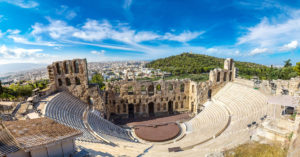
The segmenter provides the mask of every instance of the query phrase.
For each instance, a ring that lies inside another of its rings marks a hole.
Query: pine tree
[[[300,62],[299,62],[295,64],[297,65],[294,67],[294,69],[300,77]]]

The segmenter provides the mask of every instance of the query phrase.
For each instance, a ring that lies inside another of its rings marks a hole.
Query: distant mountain
[[[9,64],[0,64],[0,74],[14,73],[17,72],[31,70],[33,69],[44,68],[48,65],[46,64],[41,64],[25,63],[13,63]]]

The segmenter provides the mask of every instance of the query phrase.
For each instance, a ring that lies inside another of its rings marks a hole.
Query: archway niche
[[[148,88],[148,95],[150,96],[154,95],[154,86],[152,85],[151,84]]]
[[[157,93],[161,93],[161,85],[159,83],[156,87],[156,91]]]
[[[194,112],[194,102],[192,102],[191,105],[191,112]]]
[[[210,88],[208,91],[208,98],[210,101],[211,97],[212,91]]]
[[[66,81],[66,85],[69,86],[71,85],[71,82],[69,78],[66,78],[65,81]]]
[[[169,114],[173,114],[173,101],[169,101],[168,104],[168,110]]]
[[[217,82],[220,82],[220,72],[218,72],[217,75]]]
[[[132,104],[128,104],[128,118],[134,118],[134,105]]]
[[[155,116],[154,111],[154,103],[152,102],[151,101],[148,105],[148,109],[149,117],[151,117]]]
[[[180,87],[180,92],[184,92],[184,84],[181,84]]]

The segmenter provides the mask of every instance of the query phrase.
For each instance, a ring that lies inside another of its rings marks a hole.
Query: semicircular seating
[[[83,119],[83,114],[88,107],[88,105],[72,95],[66,92],[61,92],[54,97],[48,104],[46,108],[45,116],[53,119],[58,122],[79,130],[83,132],[83,136],[76,139],[89,142],[99,143],[104,141],[98,139],[85,127]],[[95,132],[100,136],[107,140],[124,140],[128,141],[133,142],[128,131],[104,119],[100,116],[100,112],[96,111],[88,111],[87,121],[94,132]]]

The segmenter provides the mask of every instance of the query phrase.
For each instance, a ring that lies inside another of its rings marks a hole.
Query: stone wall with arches
[[[211,71],[209,75],[209,80],[204,82],[196,82],[188,79],[178,80],[165,80],[151,81],[123,80],[106,83],[105,100],[105,105],[109,113],[106,114],[118,115],[126,118],[143,117],[147,117],[173,114],[177,112],[191,112],[196,113],[201,111],[204,103],[208,100],[229,81],[233,81],[235,77],[235,67],[232,59],[226,59],[224,63],[224,69],[217,68]]]
[[[88,76],[87,63],[86,59],[75,59],[71,60],[67,60],[54,62],[50,65],[47,67],[50,83],[50,90],[54,92],[55,91],[67,91],[71,93],[75,96],[79,98],[86,103],[98,109],[98,110],[105,111],[103,107],[103,103],[98,86],[88,84]]]

